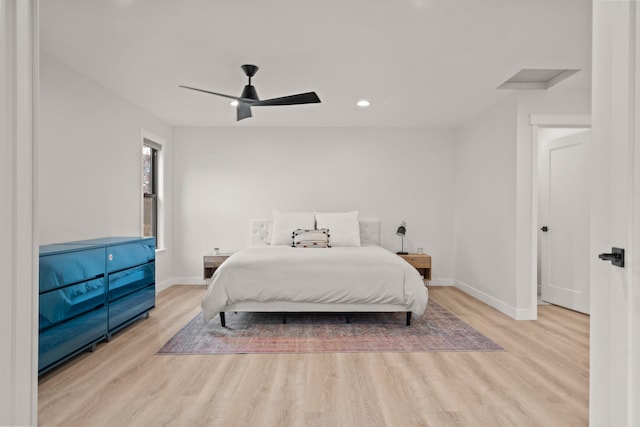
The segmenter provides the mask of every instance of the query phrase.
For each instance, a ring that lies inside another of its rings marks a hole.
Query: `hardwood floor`
[[[471,353],[335,353],[313,354],[173,356],[154,353],[199,311],[204,290],[203,286],[174,286],[160,293],[150,318],[139,322],[119,333],[108,343],[99,345],[95,353],[85,353],[39,379],[39,425],[77,426],[350,426],[588,426],[589,317],[554,306],[540,307],[538,321],[515,321],[453,287],[431,287],[430,297],[503,347],[505,352]]]

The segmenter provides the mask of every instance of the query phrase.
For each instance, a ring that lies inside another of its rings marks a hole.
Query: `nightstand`
[[[221,266],[224,261],[232,255],[231,253],[221,253],[216,255],[214,254],[208,254],[203,257],[203,267],[204,265],[203,273],[203,277],[205,280],[210,279],[213,275],[216,269]]]
[[[404,259],[415,268],[422,274],[425,280],[430,281],[431,279],[431,256],[427,254],[405,254],[401,255],[397,255]]]

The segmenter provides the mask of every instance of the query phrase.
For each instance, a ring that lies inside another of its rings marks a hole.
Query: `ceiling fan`
[[[241,66],[248,78],[248,84],[244,86],[242,93],[239,97],[210,91],[182,85],[180,87],[206,93],[233,99],[237,101],[237,121],[247,118],[252,117],[251,107],[258,106],[267,106],[290,105],[316,103],[320,103],[321,101],[315,92],[309,92],[264,100],[260,100],[254,87],[251,83],[251,79],[258,70],[258,66],[246,64]]]

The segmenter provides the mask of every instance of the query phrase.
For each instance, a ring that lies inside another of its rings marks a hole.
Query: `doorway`
[[[538,131],[538,246],[537,266],[538,305],[549,303],[584,313],[589,314],[590,298],[589,261],[589,215],[590,203],[586,174],[586,151],[589,145],[591,130],[582,128],[543,128]]]
[[[541,223],[539,218],[540,192],[540,175],[541,171],[540,160],[544,141],[555,139],[586,131],[591,131],[591,116],[587,114],[564,114],[532,114],[528,117],[531,128],[531,204],[531,222],[529,223],[531,236],[530,244],[532,250],[530,254],[531,270],[529,285],[532,319],[536,319],[540,300],[538,299],[540,279],[542,274],[540,261],[541,257],[541,234],[545,232],[539,229],[546,225]],[[591,143],[584,147],[585,151],[584,155],[587,159],[591,150]]]

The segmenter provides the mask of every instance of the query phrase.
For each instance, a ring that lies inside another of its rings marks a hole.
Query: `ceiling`
[[[589,91],[591,52],[591,0],[157,0],[48,0],[40,2],[40,44],[43,51],[174,126],[209,126],[254,127],[258,126],[407,127],[448,128],[458,126],[513,91],[495,89],[522,68],[578,69],[582,70],[549,90],[574,86]],[[261,67],[252,82],[263,99],[316,90],[323,103],[297,106],[255,107],[253,117],[236,123],[235,112],[228,99],[178,88],[182,84],[238,96],[247,80],[239,66],[246,63]],[[369,108],[358,108],[355,103],[364,97],[372,103]]]

